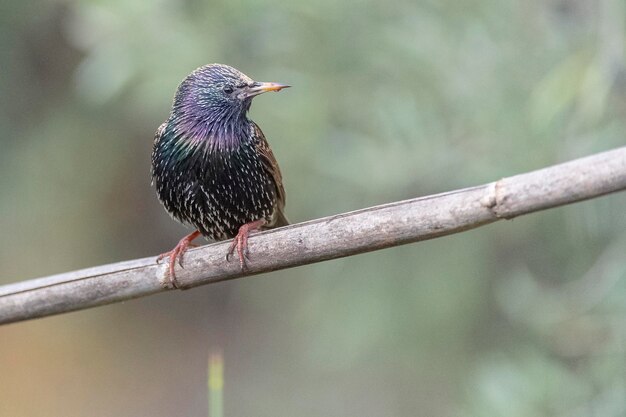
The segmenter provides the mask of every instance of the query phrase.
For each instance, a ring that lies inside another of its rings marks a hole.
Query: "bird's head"
[[[195,70],[179,86],[175,99],[174,108],[178,108],[189,116],[189,112],[194,118],[204,118],[208,121],[240,115],[244,116],[250,106],[252,98],[265,92],[279,91],[290,86],[272,82],[257,82],[234,68],[223,64],[209,64]]]

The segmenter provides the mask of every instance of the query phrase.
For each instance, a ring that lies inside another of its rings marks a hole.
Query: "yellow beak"
[[[251,97],[267,92],[277,92],[285,88],[292,87],[289,85],[282,84],[271,82],[256,82],[254,86],[248,89],[247,93],[247,97]]]

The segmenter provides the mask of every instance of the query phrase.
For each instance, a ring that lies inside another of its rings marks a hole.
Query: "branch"
[[[438,237],[460,232],[504,219],[596,197],[626,189],[626,146],[617,149],[528,173],[502,179],[496,182],[446,193],[397,202],[314,220],[256,234],[250,240],[251,261],[247,273],[242,273],[237,262],[226,262],[225,257],[229,243],[221,242],[190,250],[185,256],[184,269],[177,269],[177,279],[182,288],[186,288],[303,265]],[[0,286],[0,324],[30,319],[112,303],[166,291],[166,265],[157,265],[153,257],[102,266]]]

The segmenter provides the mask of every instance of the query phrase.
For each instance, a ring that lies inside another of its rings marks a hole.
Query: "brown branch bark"
[[[238,261],[227,262],[225,258],[229,242],[221,242],[190,250],[185,256],[184,269],[178,269],[177,276],[180,285],[185,288],[328,260],[461,232],[503,219],[509,219],[520,215],[592,198],[626,189],[626,146],[617,149],[475,187],[378,206],[310,221],[253,235],[249,242],[251,257],[248,271],[244,274],[240,270]],[[154,257],[96,267],[7,285],[0,287],[0,324],[14,322],[92,307],[166,291],[166,265],[157,265]]]

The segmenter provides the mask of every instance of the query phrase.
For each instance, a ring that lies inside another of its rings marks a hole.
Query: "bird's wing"
[[[257,139],[256,144],[259,155],[261,155],[263,164],[275,183],[277,195],[277,208],[272,226],[273,227],[278,227],[288,225],[289,222],[284,213],[284,208],[286,201],[286,194],[283,184],[281,172],[275,157],[261,129],[255,124],[254,125],[255,136]]]

